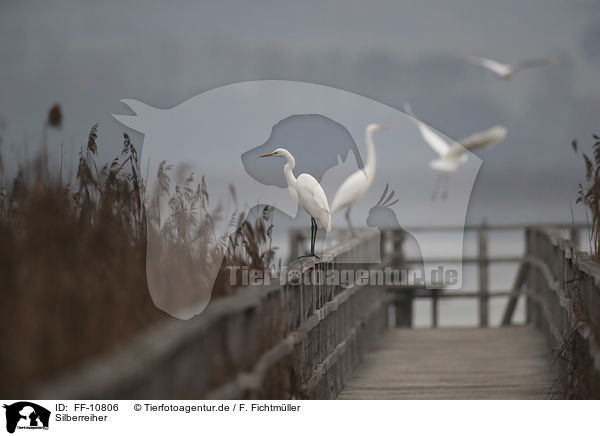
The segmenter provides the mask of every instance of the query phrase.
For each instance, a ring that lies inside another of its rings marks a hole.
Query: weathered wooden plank
[[[512,292],[509,300],[507,304],[505,312],[503,316],[502,322],[502,326],[507,326],[511,324],[513,315],[519,298],[521,295],[521,289],[526,280],[527,274],[529,270],[529,263],[525,262],[522,262],[519,267],[513,286]]]
[[[428,258],[427,261],[431,263],[450,264],[456,264],[481,263],[481,257],[477,256],[466,256],[464,257],[437,257]],[[522,261],[524,257],[515,255],[509,256],[495,255],[497,256],[488,256],[486,260],[490,263],[517,263]],[[415,264],[422,263],[423,259],[411,258],[406,258],[403,262],[406,264]]]
[[[504,399],[549,398],[555,377],[551,367],[551,353],[542,334],[529,326],[498,329],[396,329],[386,331],[371,352],[367,354],[361,367],[353,374],[340,394],[339,399]]]
[[[479,256],[478,269],[479,293],[480,293],[478,310],[479,308],[479,327],[487,327],[489,323],[488,320],[488,270],[489,266],[488,255],[488,246],[487,225],[485,219],[478,232],[478,258]]]

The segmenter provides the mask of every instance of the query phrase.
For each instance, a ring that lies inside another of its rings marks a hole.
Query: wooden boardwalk
[[[386,330],[372,351],[367,354],[363,363],[354,373],[340,394],[338,399],[542,399],[551,398],[550,392],[556,378],[551,368],[552,360],[548,345],[542,333],[531,326],[491,328],[419,329],[394,329]]]

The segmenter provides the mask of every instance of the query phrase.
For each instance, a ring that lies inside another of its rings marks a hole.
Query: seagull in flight
[[[503,79],[509,79],[515,73],[521,70],[536,67],[545,66],[556,62],[556,57],[537,58],[524,60],[513,64],[505,64],[491,59],[480,57],[470,56],[466,58],[469,63],[483,67],[493,72],[499,77]]]
[[[415,116],[410,105],[407,103],[404,108],[406,113],[414,124],[418,127],[423,138],[434,151],[438,153],[439,158],[430,162],[432,168],[441,172],[436,183],[432,196],[432,200],[436,198],[437,193],[445,182],[445,186],[442,192],[442,198],[446,198],[447,194],[447,188],[450,174],[456,171],[461,164],[465,163],[468,159],[467,151],[471,151],[477,149],[489,148],[501,141],[506,137],[507,131],[506,127],[498,125],[484,131],[475,133],[457,142],[451,141],[449,142],[442,138],[435,130]]]

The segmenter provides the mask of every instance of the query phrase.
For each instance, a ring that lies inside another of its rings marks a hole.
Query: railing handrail
[[[491,224],[467,224],[463,226],[425,225],[427,226],[408,226],[404,229],[411,232],[438,231],[476,231],[484,227],[489,231],[508,231],[523,230],[532,227],[550,227],[562,229],[567,229],[574,228],[581,229],[589,227],[587,223],[579,222],[572,223],[566,222],[555,222],[535,223],[528,222],[524,223]]]
[[[249,286],[238,289],[234,294],[213,300],[201,315],[186,321],[167,319],[144,330],[121,347],[108,352],[34,388],[30,395],[36,398],[152,398],[157,394],[177,397],[188,396],[215,399],[242,398],[246,395],[259,395],[264,386],[263,380],[270,370],[299,379],[281,383],[296,383],[300,394],[325,398],[333,397],[341,387],[338,382],[346,377],[386,322],[389,297],[383,291],[373,292],[367,287],[356,283],[349,287],[296,283],[284,280],[269,285]],[[378,241],[373,232],[367,230],[358,237],[327,250],[318,262],[313,258],[298,259],[291,264],[292,268],[305,272],[313,268],[335,268],[338,256],[343,257],[356,250],[378,251]],[[317,334],[323,325],[336,326],[336,337]],[[182,381],[183,373],[194,376]]]
[[[408,232],[417,232],[438,231],[443,232],[462,231],[475,231],[484,226],[489,231],[509,231],[520,230],[532,227],[546,227],[564,229],[574,228],[581,229],[589,228],[589,224],[582,222],[544,222],[540,223],[530,222],[522,223],[492,224],[465,224],[464,226],[456,225],[438,225],[434,224],[430,225],[406,226],[403,229]],[[301,227],[292,227],[289,232],[299,232],[303,233],[308,232],[308,229]],[[331,232],[347,232],[346,227],[334,227]],[[396,228],[390,227],[389,230],[393,230]]]
[[[506,326],[506,320],[508,316],[512,317],[516,304],[516,300],[521,293],[522,277],[526,272],[523,267],[526,263],[526,255],[489,255],[489,232],[504,231],[525,231],[530,228],[536,228],[569,229],[575,246],[579,244],[579,229],[588,228],[587,224],[578,222],[574,223],[559,222],[538,224],[523,223],[501,224],[492,225],[484,221],[478,225],[469,224],[464,226],[430,226],[408,227],[404,230],[411,232],[454,232],[458,231],[477,232],[478,236],[478,251],[475,255],[455,257],[441,257],[427,260],[429,262],[445,264],[450,263],[473,263],[478,265],[478,289],[474,292],[461,291],[457,292],[446,292],[442,289],[419,289],[412,293],[409,302],[405,300],[400,304],[412,304],[412,298],[429,298],[432,302],[431,313],[431,327],[438,327],[438,299],[443,298],[475,298],[479,300],[479,327],[485,327],[489,326],[489,299],[499,297],[510,297],[501,323]],[[495,263],[516,263],[520,265],[512,290],[489,292],[489,265]],[[423,259],[411,258],[404,258],[403,263],[408,264],[421,263]]]
[[[598,323],[600,307],[600,265],[587,253],[581,251],[552,227],[528,229],[526,258],[523,264],[527,269],[523,278],[523,286],[526,291],[527,320],[546,332],[552,347],[557,353],[558,369],[561,374],[561,379],[567,383],[568,398],[597,398],[600,393],[600,341],[598,337]],[[510,322],[510,314],[507,314],[505,321]]]
[[[443,225],[408,226],[403,229],[397,228],[381,229],[382,243],[391,239],[395,250],[401,248],[403,231],[412,233],[465,232],[477,232],[478,236],[477,240],[478,252],[472,255],[451,256],[426,259],[429,263],[450,264],[456,263],[465,264],[476,264],[478,272],[478,289],[474,292],[446,292],[442,289],[414,289],[408,293],[406,289],[395,289],[396,293],[406,293],[401,298],[396,298],[396,305],[406,305],[403,309],[396,306],[396,310],[405,315],[413,311],[408,306],[412,306],[412,298],[432,298],[432,327],[438,327],[438,299],[453,297],[460,298],[477,298],[479,302],[479,325],[486,328],[489,324],[489,299],[501,296],[515,296],[518,279],[511,290],[499,292],[489,290],[489,268],[491,264],[503,263],[512,264],[523,264],[525,259],[523,254],[511,255],[489,255],[489,232],[524,231],[530,228],[539,228],[568,229],[571,233],[571,238],[577,247],[579,240],[580,230],[588,227],[587,223],[579,222],[516,223],[500,224],[490,224],[484,220],[481,224],[467,224],[463,226]],[[305,233],[308,231],[304,228],[291,228],[290,233],[290,238],[292,245],[292,255],[296,255],[301,244],[306,241]],[[419,264],[424,261],[420,258],[402,257],[402,264]],[[511,298],[507,306],[506,313],[514,311],[515,300]],[[334,228],[333,233],[348,234],[348,230],[341,228]],[[408,325],[405,320],[399,320],[404,325]],[[407,316],[412,320],[412,315]]]

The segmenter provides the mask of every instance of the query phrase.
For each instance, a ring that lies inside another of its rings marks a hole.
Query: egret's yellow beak
[[[272,156],[275,154],[273,153],[267,153],[269,154],[260,155],[259,158],[268,157],[268,156]]]
[[[388,126],[381,126],[380,125],[379,130],[390,130],[390,127]]]

